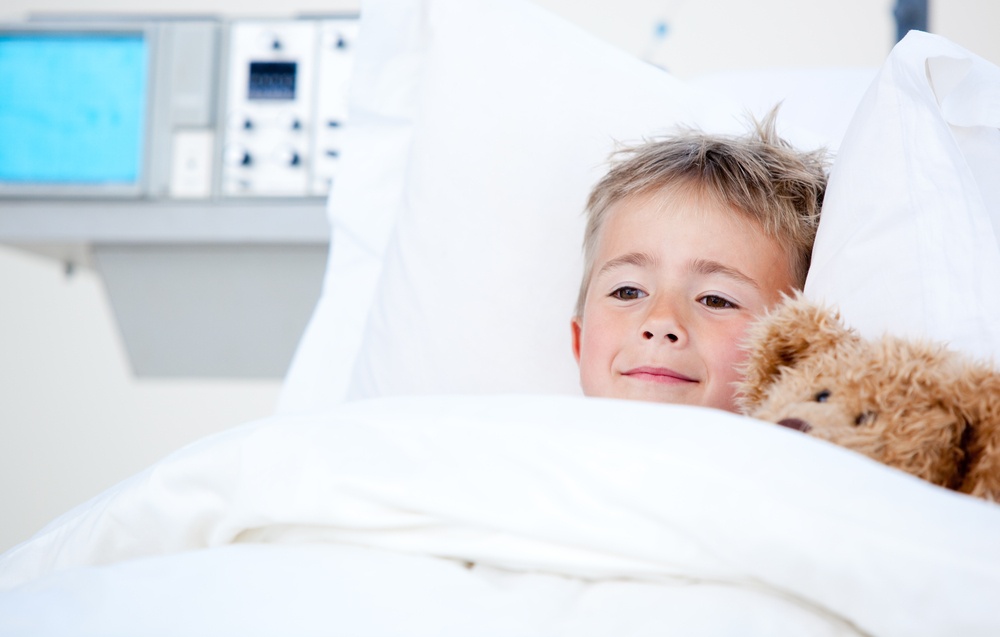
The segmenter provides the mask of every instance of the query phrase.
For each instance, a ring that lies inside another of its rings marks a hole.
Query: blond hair
[[[798,151],[777,135],[775,128],[777,110],[775,106],[761,122],[751,118],[752,130],[745,136],[712,135],[695,129],[685,129],[674,135],[620,150],[612,155],[612,167],[592,190],[586,207],[587,221],[584,239],[585,269],[575,313],[582,317],[600,232],[613,205],[624,199],[675,186],[693,187],[736,212],[786,247],[797,287],[802,288],[807,274],[827,181],[827,154],[824,149],[808,152]]]

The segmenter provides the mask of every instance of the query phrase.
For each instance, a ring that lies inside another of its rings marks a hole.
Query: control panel
[[[230,28],[227,92],[222,165],[222,193],[227,196],[294,195],[322,195],[327,193],[335,176],[340,151],[338,134],[347,117],[346,93],[350,76],[352,51],[357,32],[356,22],[345,20],[291,21],[242,21],[233,23]]]

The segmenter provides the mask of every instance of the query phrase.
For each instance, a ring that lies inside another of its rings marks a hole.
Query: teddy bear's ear
[[[808,358],[837,346],[848,340],[859,340],[854,331],[843,326],[838,313],[809,301],[799,291],[791,296],[784,295],[781,303],[749,327],[744,346],[748,353],[744,369],[745,375],[738,392],[741,409],[744,413],[750,413],[760,404],[770,385],[778,379],[782,369],[793,367]]]
[[[1000,371],[984,364],[972,363],[964,371],[959,382],[948,388],[951,392],[950,399],[956,401],[957,409],[964,417],[968,425],[963,441],[966,461],[964,479],[957,490],[1000,503]]]

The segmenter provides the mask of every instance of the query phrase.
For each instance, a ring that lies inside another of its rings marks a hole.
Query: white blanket
[[[306,624],[344,634],[747,634],[1000,635],[1000,507],[940,489],[844,450],[780,427],[708,409],[572,397],[510,396],[383,399],[347,404],[323,415],[267,419],[197,442],[59,519],[0,559],[0,634],[169,634],[179,599],[200,599],[195,623],[203,634],[267,634],[268,618],[287,628]],[[399,609],[398,622],[375,611]],[[236,617],[230,611],[238,601],[247,608]]]

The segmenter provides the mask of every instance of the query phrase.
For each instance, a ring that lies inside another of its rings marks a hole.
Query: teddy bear
[[[838,312],[808,300],[801,292],[784,298],[782,302],[748,329],[745,377],[738,390],[740,409],[744,414],[788,427],[842,446],[946,488],[996,502],[1000,500],[1000,372],[984,362],[975,361],[939,343],[886,335],[879,339],[866,339],[842,323]]]

